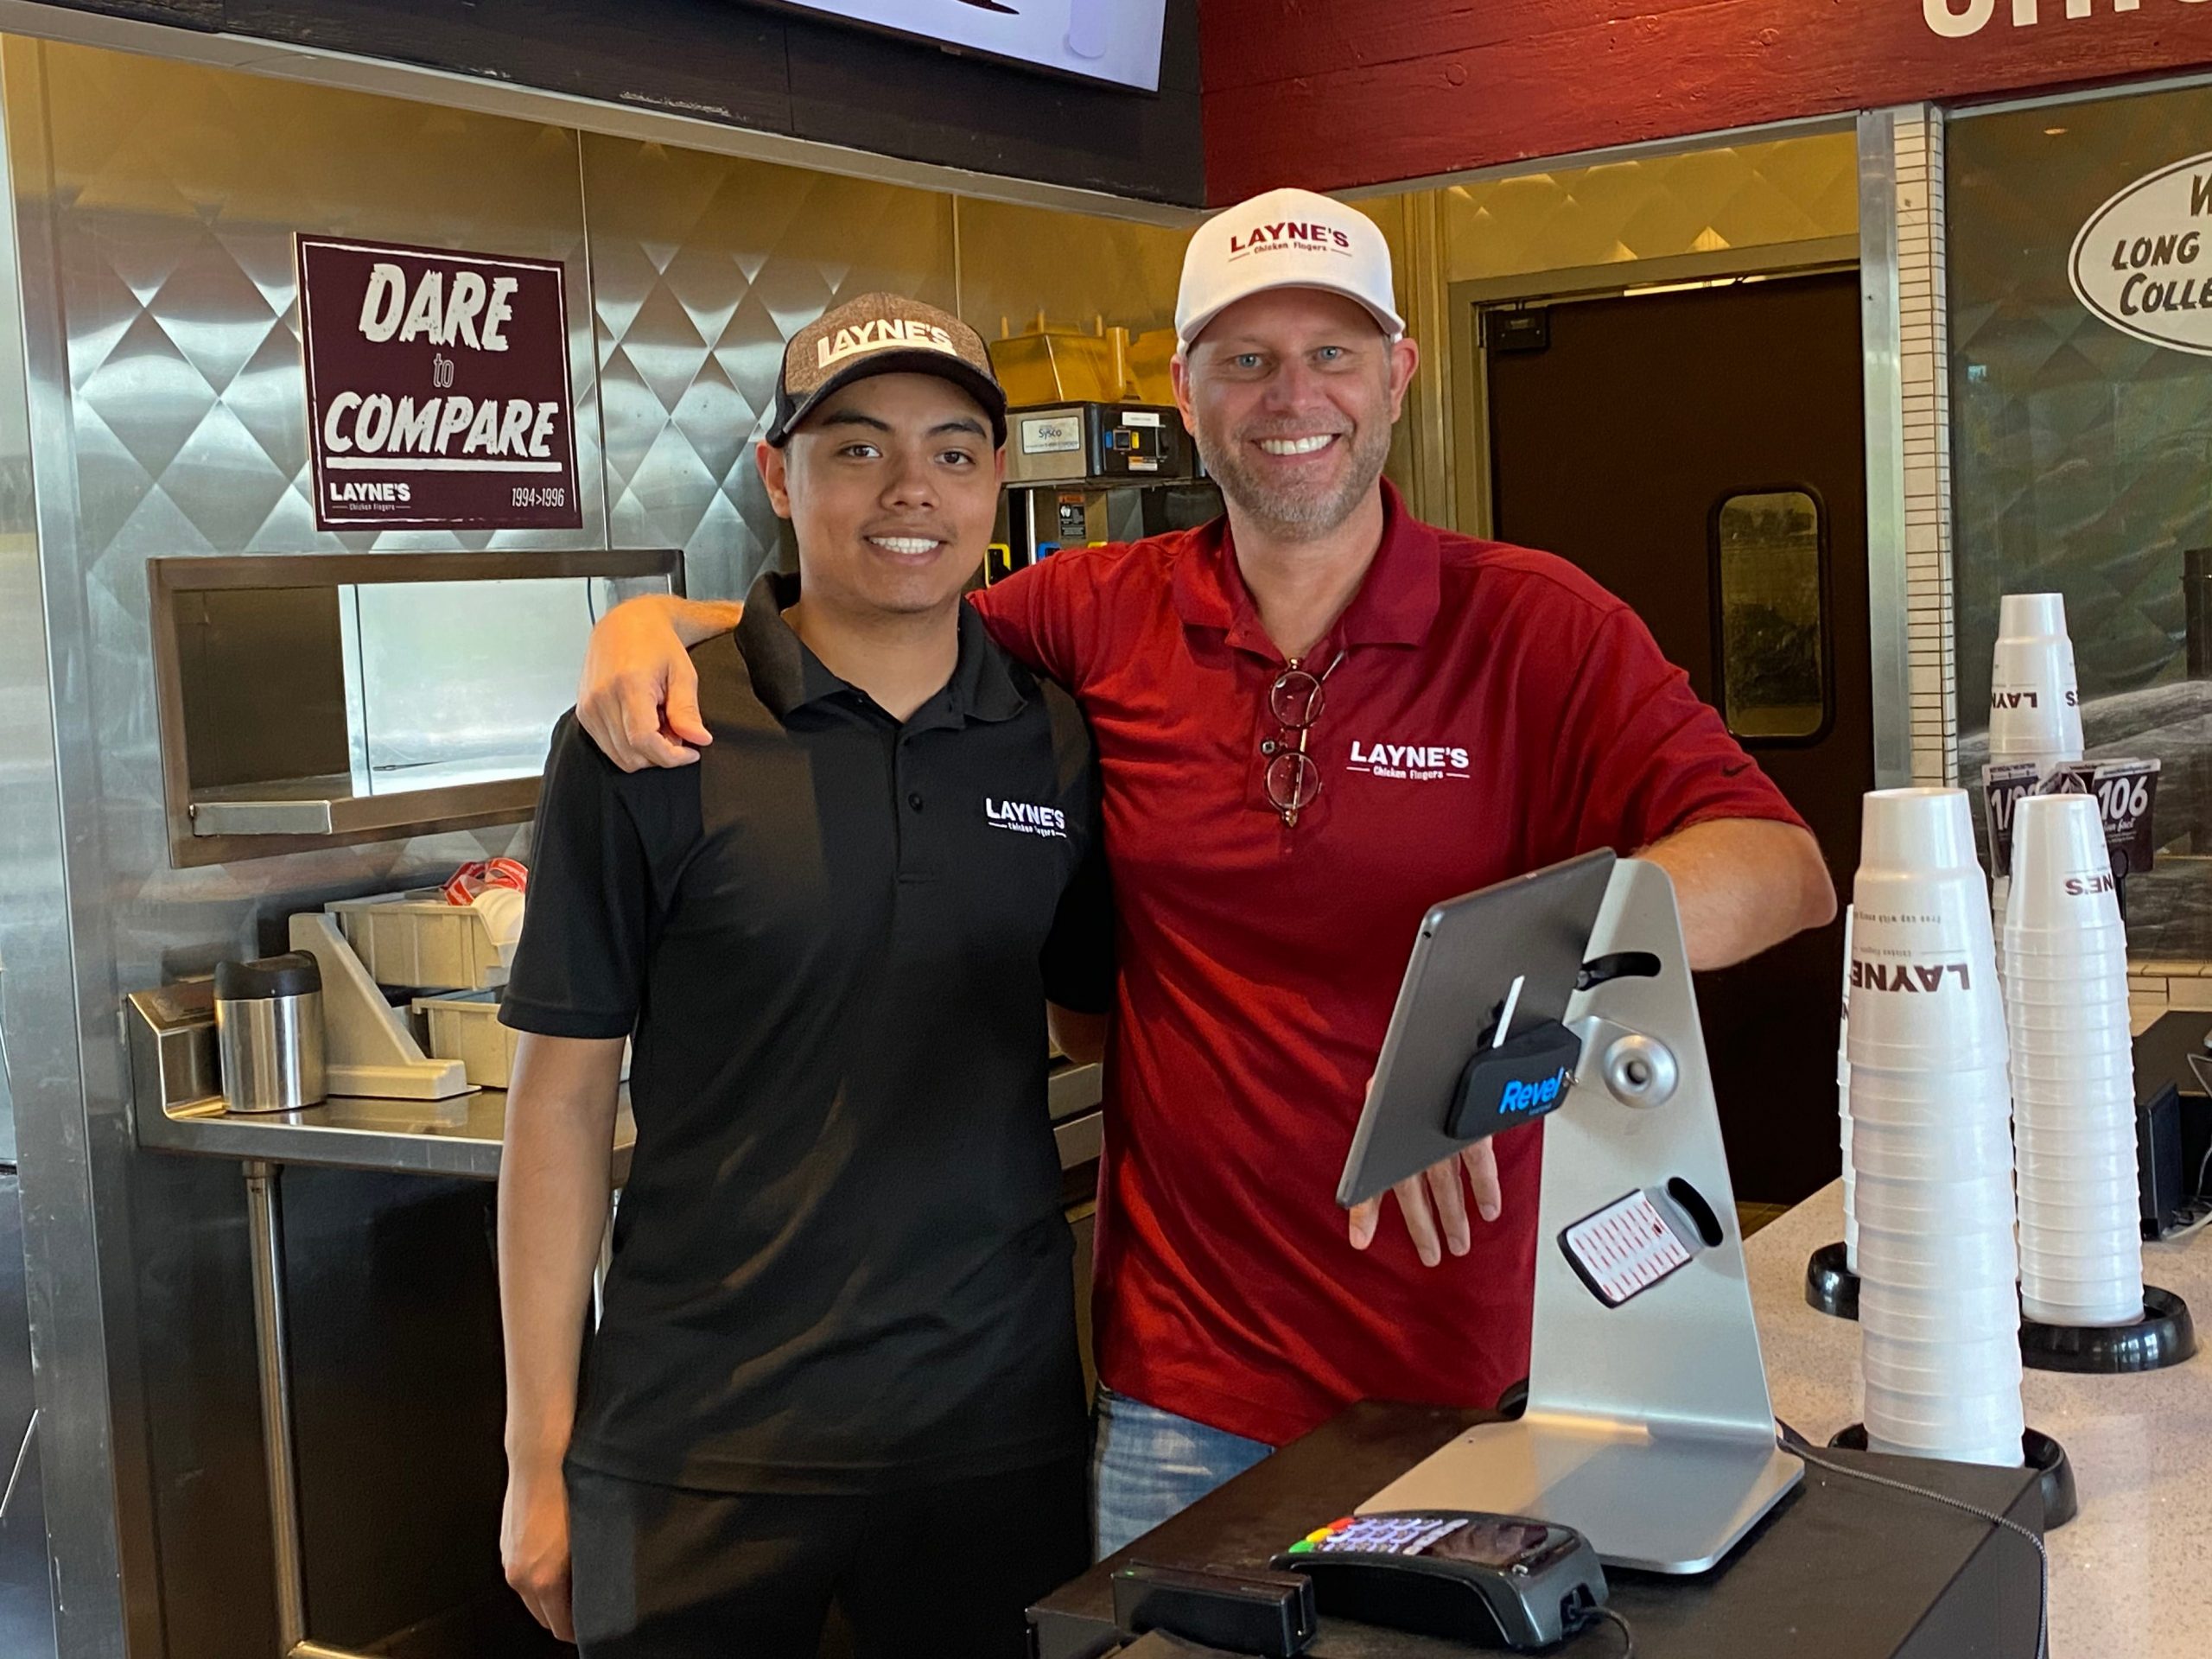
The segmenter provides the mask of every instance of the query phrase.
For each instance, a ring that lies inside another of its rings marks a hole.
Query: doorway
[[[1492,534],[1567,557],[1630,605],[1812,828],[1841,893],[1858,864],[1860,798],[1873,784],[1859,290],[1856,270],[1740,278],[1551,303],[1478,308]],[[1699,976],[1697,992],[1738,1198],[1792,1204],[1835,1177],[1839,1166],[1834,1071],[1842,947],[1840,921],[1735,969]]]

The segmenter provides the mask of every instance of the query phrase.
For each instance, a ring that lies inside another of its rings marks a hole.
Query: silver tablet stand
[[[1584,1039],[1575,1085],[1545,1126],[1528,1408],[1519,1421],[1481,1425],[1449,1444],[1360,1507],[1362,1511],[1444,1509],[1521,1514],[1575,1528],[1609,1565],[1678,1574],[1709,1570],[1802,1478],[1802,1464],[1778,1448],[1710,1077],[1671,880],[1656,864],[1624,859],[1615,866],[1586,959],[1640,952],[1657,959],[1656,976],[1614,977],[1573,995],[1566,1020]],[[1687,1265],[1618,1307],[1608,1307],[1579,1277],[1558,1241],[1564,1230],[1624,1196],[1684,1180],[1711,1208],[1721,1236]]]

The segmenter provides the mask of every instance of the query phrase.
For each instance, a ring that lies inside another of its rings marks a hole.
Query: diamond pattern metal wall
[[[842,299],[876,289],[896,290],[951,309],[957,305],[951,199],[938,194],[762,163],[585,135],[584,169],[600,353],[610,537],[616,547],[681,547],[692,593],[740,596],[780,547],[779,526],[753,464],[753,446],[766,425],[783,348],[792,334]]]
[[[1856,147],[1853,134],[1845,132],[1716,149],[1451,186],[1443,191],[1448,281],[1461,281],[1856,234],[1858,227]]]
[[[1173,327],[1174,302],[1189,231],[1039,209],[1027,206],[963,199],[958,201],[961,314],[988,340],[1033,327],[1041,312],[1052,327],[1089,332],[1100,322],[1127,327],[1133,334]]]
[[[2212,454],[2212,360],[2141,342],[2097,321],[2072,295],[2066,263],[2082,222],[2116,190],[2163,165],[2202,151],[2212,91],[2196,89],[1955,119],[1948,143],[1959,701],[1962,728],[1986,728],[1989,667],[2000,596],[2007,591],[2064,592],[2085,700],[2179,679],[2185,668],[2182,552],[2212,543],[2212,499],[2205,476]]]
[[[575,134],[567,130],[10,36],[0,47],[29,342],[38,539],[52,638],[58,741],[67,758],[62,802],[77,910],[77,994],[111,1021],[118,995],[271,948],[283,916],[338,893],[378,891],[512,845],[513,829],[388,842],[185,872],[168,868],[144,563],[156,555],[603,545],[594,357]],[[551,257],[566,264],[584,529],[558,533],[324,535],[313,529],[291,239],[298,228]],[[240,1307],[243,1242],[216,1221],[237,1204],[236,1173],[169,1159],[132,1159],[115,1055],[88,1046],[83,1126],[117,1278],[101,1294],[123,1309],[115,1375],[137,1377],[147,1420],[118,1434],[118,1457],[144,1458],[119,1484],[145,1493],[166,1585],[161,1633],[171,1659],[221,1659],[275,1641],[263,1504],[249,1471],[257,1433]],[[429,1551],[377,1574],[347,1573],[314,1491],[344,1486],[327,1460],[307,1468],[309,1586],[321,1635],[358,1644],[473,1593],[479,1570],[461,1552]],[[348,1523],[430,1513],[484,1471],[441,1452],[376,1494],[345,1492]],[[313,1203],[298,1194],[301,1226],[314,1227]]]

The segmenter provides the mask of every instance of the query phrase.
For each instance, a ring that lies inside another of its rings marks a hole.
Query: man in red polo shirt
[[[1102,1390],[1095,1466],[1100,1551],[1109,1553],[1350,1402],[1369,1396],[1486,1407],[1527,1370],[1541,1128],[1512,1131],[1396,1189],[1404,1229],[1378,1230],[1379,1205],[1342,1215],[1332,1195],[1420,917],[1433,902],[1603,846],[1651,859],[1674,879],[1694,967],[1736,963],[1833,915],[1834,889],[1812,836],[1628,608],[1564,561],[1421,524],[1380,474],[1418,354],[1394,308],[1388,249],[1370,220],[1326,197],[1280,190],[1218,215],[1193,235],[1178,303],[1177,399],[1228,505],[1225,521],[1129,545],[1065,550],[976,597],[995,639],[1071,690],[1091,720],[1104,783],[1107,848],[1120,905],[1120,987],[1108,1058],[1094,1318]],[[731,605],[632,601],[601,623],[586,670],[582,719],[620,766],[686,764],[703,741],[684,644],[734,622]]]

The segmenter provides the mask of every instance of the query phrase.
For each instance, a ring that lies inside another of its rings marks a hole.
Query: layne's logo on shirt
[[[1068,834],[1065,813],[1059,809],[1022,802],[987,798],[984,803],[987,823],[992,827],[1033,836],[1065,839]]]
[[[834,336],[818,341],[819,367],[825,369],[850,357],[897,346],[920,347],[957,355],[957,349],[944,328],[915,321],[893,319],[864,322],[855,327],[839,328]]]
[[[1348,769],[1379,777],[1421,781],[1469,778],[1470,757],[1467,749],[1455,746],[1422,746],[1364,742],[1356,740],[1351,742]]]

